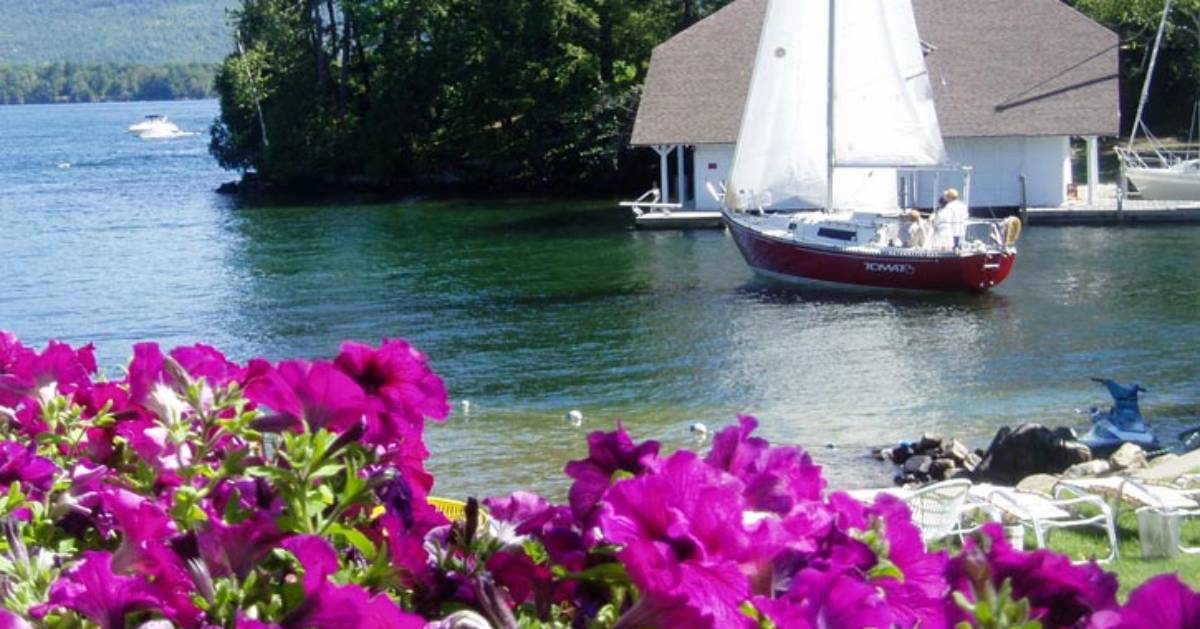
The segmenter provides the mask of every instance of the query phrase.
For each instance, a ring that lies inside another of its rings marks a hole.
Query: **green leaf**
[[[603,563],[583,571],[565,575],[565,579],[609,586],[625,586],[632,583],[624,566],[618,563]]]
[[[328,526],[328,532],[335,537],[339,537],[359,551],[368,561],[373,561],[376,556],[376,548],[373,542],[364,534],[359,530],[335,523]]]
[[[872,580],[876,580],[886,578],[891,578],[901,582],[904,582],[904,574],[893,562],[885,558],[881,558],[871,569],[868,573],[868,577]]]

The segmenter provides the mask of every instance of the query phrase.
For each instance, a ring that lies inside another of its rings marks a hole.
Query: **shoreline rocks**
[[[958,439],[947,439],[934,433],[924,433],[918,440],[901,442],[894,446],[876,450],[872,453],[876,460],[893,463],[896,467],[894,483],[901,486],[934,482],[959,478],[1008,486],[1018,486],[1024,479],[1041,475],[1061,476],[1068,478],[1096,477],[1114,473],[1133,473],[1150,468],[1147,452],[1134,443],[1125,443],[1106,459],[1093,459],[1089,448],[1076,440],[1074,432],[1068,428],[1050,429],[1039,424],[1031,423],[998,430],[987,450],[973,450]]]
[[[894,479],[897,485],[903,485],[968,477],[981,462],[981,456],[957,439],[946,440],[942,436],[932,433],[925,433],[916,442],[902,442],[894,447],[881,449],[875,453],[875,459],[883,461],[889,461],[900,467]]]

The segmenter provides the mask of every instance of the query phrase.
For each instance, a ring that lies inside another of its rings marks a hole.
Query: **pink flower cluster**
[[[566,465],[571,482],[568,505],[557,505],[527,492],[466,504],[464,516],[452,522],[429,503],[434,479],[425,469],[424,423],[448,416],[445,387],[424,355],[402,340],[386,340],[377,347],[347,342],[333,361],[231,362],[213,347],[198,344],[164,352],[155,344],[136,345],[124,380],[97,381],[93,349],[52,342],[39,351],[0,331],[0,548],[0,626],[69,626],[82,620],[107,628],[138,626],[285,628],[366,627],[904,627],[1001,626],[979,609],[1008,609],[1014,623],[1034,621],[1046,627],[1200,627],[1200,596],[1168,574],[1148,581],[1119,606],[1116,579],[1093,564],[1076,566],[1056,553],[1014,551],[992,528],[955,556],[926,550],[904,504],[884,496],[868,506],[826,489],[819,467],[798,447],[775,447],[753,434],[757,422],[746,417],[718,434],[707,456],[683,450],[664,457],[657,442],[635,443],[622,428],[588,435],[589,457]]]

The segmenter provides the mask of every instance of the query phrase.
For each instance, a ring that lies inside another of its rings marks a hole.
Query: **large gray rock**
[[[1113,470],[1119,471],[1124,470],[1137,470],[1147,467],[1147,459],[1145,451],[1139,446],[1133,443],[1125,443],[1109,456],[1109,461]]]
[[[932,457],[925,455],[914,455],[907,459],[903,467],[903,471],[907,474],[918,475],[925,475],[929,474],[933,461]]]
[[[1091,451],[1074,439],[1074,433],[1069,429],[1051,430],[1039,424],[1022,424],[1015,429],[1003,428],[998,431],[992,443],[972,475],[973,480],[1014,486],[1023,478],[1037,473],[1058,474],[1076,464],[1091,460]]]
[[[1068,478],[1084,478],[1100,476],[1111,471],[1112,467],[1108,460],[1098,459],[1077,464],[1072,466],[1063,472],[1063,477]]]

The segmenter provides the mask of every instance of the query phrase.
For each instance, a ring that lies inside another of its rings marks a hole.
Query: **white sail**
[[[726,204],[730,209],[773,206],[787,208],[825,206],[828,184],[828,140],[831,130],[827,115],[829,44],[829,0],[769,0],[727,189]],[[833,119],[834,163],[849,166],[906,166],[938,164],[946,158],[935,110],[932,93],[910,0],[835,0],[835,69]],[[843,207],[855,191],[835,189],[834,206]]]
[[[824,203],[827,183],[826,101],[827,53],[828,3],[820,0],[784,0],[768,2],[767,9],[726,192],[726,204],[730,209],[762,206],[819,207]]]
[[[838,0],[836,11],[834,121],[835,165],[884,165],[903,166],[939,164],[945,162],[945,150],[936,114],[931,86],[910,0]],[[822,4],[823,0],[802,0]]]

